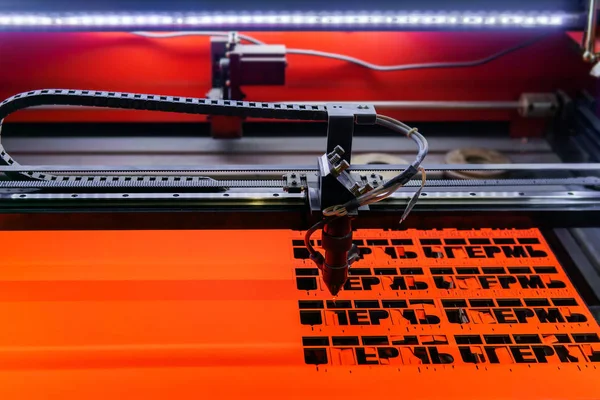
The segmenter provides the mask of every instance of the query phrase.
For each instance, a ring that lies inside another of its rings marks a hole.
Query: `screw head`
[[[340,162],[341,160],[341,156],[339,154],[335,154],[329,159],[332,164],[336,164]]]
[[[343,171],[350,167],[349,163],[347,161],[343,160],[342,160],[338,166],[338,169],[339,167],[340,171]]]
[[[597,55],[591,52],[587,51],[583,53],[583,59],[585,62],[592,63],[596,61],[597,57]]]

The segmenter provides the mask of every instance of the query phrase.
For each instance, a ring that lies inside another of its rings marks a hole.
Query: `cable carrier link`
[[[294,120],[327,121],[328,117],[326,106],[320,105],[286,104],[223,100],[143,94],[84,90],[52,89],[46,89],[21,93],[4,100],[0,105],[0,122],[16,111],[38,106],[51,105],[81,106],[107,108],[199,114]],[[41,180],[58,180],[55,176],[41,172],[30,172],[26,173],[18,172],[23,178]],[[2,146],[0,134],[0,164],[8,166],[15,166],[19,165]]]

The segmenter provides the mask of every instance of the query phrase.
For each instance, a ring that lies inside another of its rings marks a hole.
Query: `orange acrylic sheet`
[[[538,230],[522,230],[358,231],[353,235],[364,257],[353,266],[346,287],[335,300],[328,294],[302,244],[303,233],[290,231],[111,231],[1,232],[0,305],[0,399],[213,398],[474,398],[600,398],[600,329]]]

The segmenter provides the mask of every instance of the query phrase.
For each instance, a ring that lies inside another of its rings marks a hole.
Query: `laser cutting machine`
[[[600,392],[600,203],[600,123],[598,108],[597,0],[465,1],[288,1],[277,4],[261,1],[25,1],[0,1],[0,120],[0,255],[0,397],[4,399],[103,398],[386,398],[596,398]]]

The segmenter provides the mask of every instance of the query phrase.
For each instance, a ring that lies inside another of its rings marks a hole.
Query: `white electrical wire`
[[[505,49],[486,57],[477,60],[458,62],[441,62],[413,64],[395,65],[378,65],[360,59],[345,55],[340,54],[307,49],[286,49],[286,53],[300,55],[321,57],[343,61],[351,63],[373,70],[382,72],[399,71],[414,70],[418,69],[461,68],[473,67],[483,65],[502,57],[508,54],[529,46],[544,38],[548,34],[543,34],[532,38],[509,48]]]
[[[355,210],[356,208],[376,203],[390,196],[401,187],[418,172],[421,171],[422,181],[421,187],[415,193],[409,202],[400,222],[404,221],[416,203],[425,185],[426,177],[424,169],[420,166],[428,152],[428,144],[424,136],[419,133],[417,129],[409,126],[402,122],[386,116],[381,115],[377,115],[376,123],[387,128],[400,133],[413,140],[418,146],[418,153],[411,165],[401,173],[379,187],[361,195],[355,199],[344,204],[334,205],[323,210],[323,215],[327,218],[333,218],[347,215],[349,211]]]
[[[229,36],[229,32],[217,31],[192,31],[170,32],[151,32],[138,31],[130,33],[139,36],[149,38],[164,39],[180,37],[189,36],[223,36],[225,37]],[[253,37],[241,34],[236,35],[241,39],[254,44],[261,45],[265,44],[265,43]]]
[[[358,65],[373,70],[383,72],[415,70],[420,69],[433,69],[462,68],[473,67],[483,65],[493,61],[506,55],[532,45],[548,35],[544,33],[516,45],[500,51],[489,56],[477,60],[457,62],[442,62],[411,64],[397,65],[380,65],[346,55],[309,49],[298,49],[290,48],[285,50],[287,54],[321,57],[338,60]],[[186,36],[228,36],[229,32],[215,31],[190,31],[159,33],[138,31],[131,33],[135,35],[150,38],[170,38]],[[251,36],[238,34],[239,38],[248,42],[261,45],[265,43]]]

